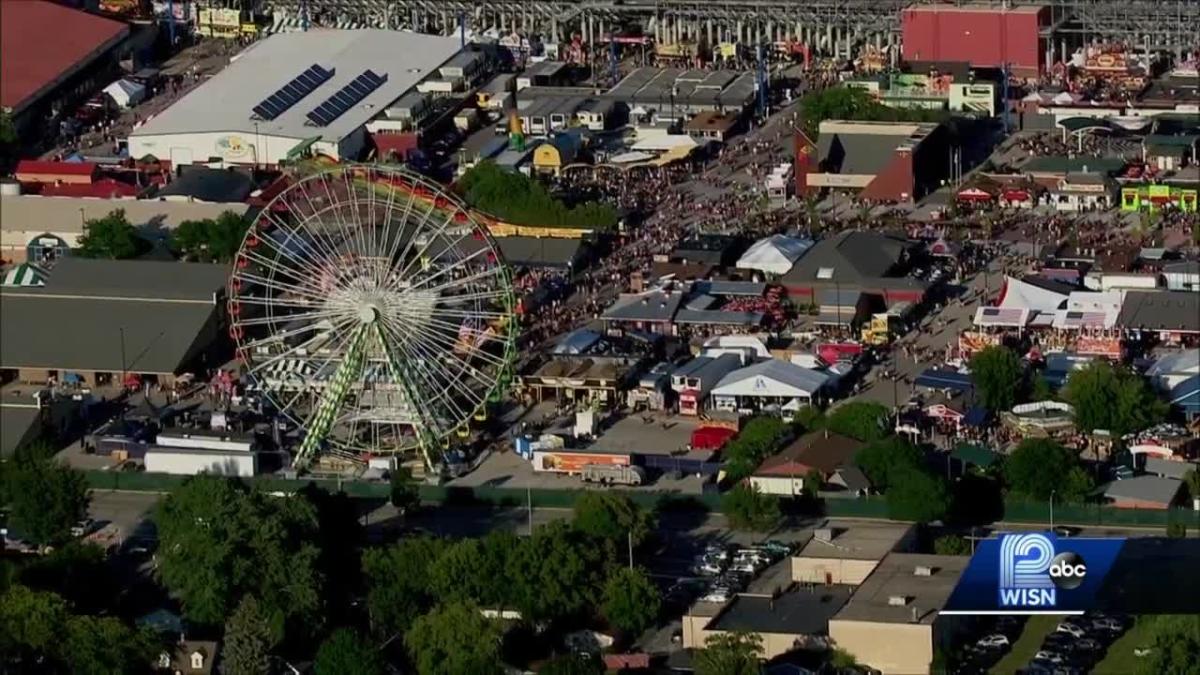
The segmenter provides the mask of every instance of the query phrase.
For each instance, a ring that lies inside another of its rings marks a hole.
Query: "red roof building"
[[[109,178],[103,178],[91,184],[42,184],[40,194],[45,197],[87,197],[104,199],[135,198],[143,190],[136,186]]]
[[[54,183],[87,184],[94,182],[98,174],[98,167],[95,163],[31,160],[22,160],[16,165],[15,176],[18,181],[24,183]]]
[[[26,110],[120,44],[128,36],[130,29],[126,24],[44,0],[0,0],[0,107],[11,110],[14,117],[18,117]]]

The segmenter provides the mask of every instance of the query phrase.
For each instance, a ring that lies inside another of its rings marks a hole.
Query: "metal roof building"
[[[219,265],[149,261],[89,260],[68,257],[58,263],[42,288],[5,288],[0,293],[0,369],[15,371],[19,380],[37,382],[74,372],[90,384],[125,372],[155,377],[162,383],[202,360],[221,334],[223,292],[229,269]]]
[[[462,51],[458,39],[405,32],[380,30],[323,30],[275,35],[241,52],[227,68],[130,133],[129,146],[131,156],[150,154],[184,165],[216,158],[238,164],[279,164],[301,143],[313,139],[312,150],[335,159],[356,158],[365,144],[365,125]]]

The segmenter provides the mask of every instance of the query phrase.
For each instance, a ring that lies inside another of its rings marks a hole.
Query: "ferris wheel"
[[[261,391],[281,416],[301,431],[292,460],[298,470],[324,454],[348,458],[419,451],[430,468],[445,448],[470,435],[470,422],[485,420],[489,405],[498,401],[511,381],[516,354],[515,296],[510,274],[491,235],[462,203],[425,178],[402,169],[346,164],[295,180],[263,208],[237,253],[229,285],[230,333],[247,380]]]

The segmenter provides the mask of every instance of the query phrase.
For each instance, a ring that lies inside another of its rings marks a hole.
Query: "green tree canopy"
[[[951,501],[951,495],[945,479],[938,475],[933,474],[923,467],[903,466],[889,475],[891,484],[886,493],[889,517],[900,520],[911,520],[924,523],[943,519],[947,514]]]
[[[1080,431],[1089,432],[1099,429],[1107,430],[1116,437],[1142,430],[1162,420],[1166,416],[1167,406],[1154,393],[1140,376],[1124,367],[1115,367],[1104,360],[1097,360],[1072,373],[1061,393],[1063,398],[1075,407],[1075,422]]]
[[[1092,489],[1092,479],[1080,463],[1077,453],[1050,439],[1026,439],[1017,446],[1006,460],[1004,467],[1004,476],[1010,490],[1016,494],[1038,500],[1048,500],[1053,491],[1057,499],[1066,502],[1080,502]]]
[[[1197,656],[1200,652],[1200,615],[1163,615],[1142,617],[1138,621],[1152,622],[1148,631],[1151,650],[1149,655],[1138,662],[1138,673],[1144,675],[1195,675],[1197,671]]]
[[[433,606],[435,598],[432,592],[430,579],[433,569],[447,547],[445,540],[426,536],[406,537],[390,547],[369,549],[363,555],[362,563],[368,589],[367,604],[371,627],[379,635],[385,637],[407,630],[413,620]]]
[[[86,514],[89,501],[86,480],[81,473],[46,456],[34,448],[23,448],[18,450],[0,475],[5,483],[5,497],[10,508],[9,527],[11,534],[36,545],[58,545],[71,539],[71,530]]]
[[[190,220],[184,221],[171,232],[170,245],[173,251],[188,260],[207,262],[213,261],[226,263],[233,260],[250,226],[250,221],[232,211],[225,211],[214,219]]]
[[[767,531],[773,528],[779,523],[781,516],[779,499],[776,495],[765,494],[745,483],[739,483],[722,497],[722,509],[733,528],[741,530]]]
[[[552,196],[537,180],[515,172],[505,171],[489,160],[479,163],[466,172],[456,185],[457,192],[472,206],[518,225],[557,227],[585,227],[607,230],[614,228],[617,221],[617,213],[611,206],[591,201],[571,208]]]
[[[877,121],[939,121],[946,118],[946,113],[942,111],[889,107],[879,102],[866,90],[847,86],[836,86],[810,92],[803,97],[801,103],[802,118],[805,130],[811,137],[816,138],[820,122],[827,120]]]
[[[597,605],[606,567],[611,563],[604,548],[595,546],[591,540],[565,522],[557,521],[538,528],[532,536],[523,540],[510,559],[507,576],[497,583],[504,583],[512,595],[512,603],[528,620],[552,620],[578,616]]]
[[[314,663],[315,675],[382,675],[386,672],[385,664],[379,649],[354,630],[346,628],[338,628],[319,646]]]
[[[276,610],[273,616],[264,609],[253,595],[245,595],[226,623],[222,651],[222,675],[256,675],[270,671],[269,652],[282,640],[282,614]]]
[[[969,555],[971,552],[971,546],[970,541],[959,535],[950,534],[941,536],[934,540],[934,550],[937,555]]]
[[[420,505],[420,497],[417,485],[409,468],[405,467],[399,467],[390,474],[390,491],[389,502],[404,514]]]
[[[120,588],[113,571],[100,547],[90,543],[80,542],[69,542],[48,553],[28,561],[20,568],[19,581],[32,589],[56,593],[69,603],[77,613],[99,613],[111,610]]]
[[[601,612],[611,625],[628,634],[636,636],[656,622],[661,603],[658,589],[642,570],[624,567],[615,569],[605,584]]]
[[[634,502],[627,496],[617,493],[602,491],[585,491],[574,504],[574,526],[588,536],[618,543],[624,547],[628,535],[632,537],[633,544],[637,546],[644,542],[654,530],[654,520],[651,514]]]
[[[1023,368],[1020,360],[1014,352],[1005,346],[987,346],[975,354],[970,360],[971,379],[982,403],[991,411],[1008,411],[1017,401],[1017,397],[1023,377]]]
[[[837,407],[827,415],[825,427],[834,432],[862,441],[873,441],[880,440],[890,435],[887,425],[889,410],[881,404],[867,401],[852,401]]]
[[[133,258],[149,249],[149,244],[139,236],[136,230],[127,218],[123,209],[116,209],[103,218],[87,220],[83,226],[83,232],[73,253],[82,257],[91,258],[126,259]]]
[[[730,480],[739,480],[749,475],[769,456],[779,450],[790,434],[790,428],[785,422],[776,416],[767,415],[753,418],[746,423],[736,436],[726,443],[721,453],[725,460],[725,469]]]
[[[497,623],[482,616],[477,606],[465,603],[453,603],[439,606],[416,620],[404,638],[405,645],[419,675],[459,675],[463,673],[487,675],[501,672],[500,661],[501,632]]]
[[[63,659],[71,673],[81,675],[121,675],[145,672],[158,651],[154,636],[147,631],[136,631],[116,618],[79,615],[68,618],[65,628],[65,639],[62,645]]]
[[[904,439],[893,437],[870,443],[859,450],[855,455],[853,461],[864,473],[876,489],[885,491],[895,482],[895,478],[903,471],[910,469],[920,469],[925,465],[922,451]]]
[[[793,417],[793,422],[801,427],[804,432],[810,432],[822,428],[825,423],[825,417],[823,412],[817,407],[810,405],[805,405],[797,410]]]
[[[201,625],[220,625],[247,593],[254,593],[267,613],[280,611],[287,621],[289,635],[301,636],[321,627],[324,577],[319,568],[318,513],[310,501],[302,495],[282,499],[248,489],[240,481],[200,474],[176,489],[159,506],[156,519],[160,541],[158,552],[158,574],[165,586],[179,598],[187,618]]]
[[[696,652],[693,659],[693,665],[697,675],[761,675],[761,656],[763,649],[762,639],[758,634],[741,632],[726,632],[713,635],[706,640],[704,648]]]

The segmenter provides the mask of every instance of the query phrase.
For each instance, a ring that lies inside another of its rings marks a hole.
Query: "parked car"
[[[1086,633],[1083,628],[1073,623],[1067,622],[1061,622],[1056,628],[1056,632],[1064,633],[1070,635],[1075,638],[1083,638]]]
[[[1112,634],[1123,632],[1125,628],[1123,621],[1119,619],[1111,617],[1100,617],[1092,620],[1091,627],[1095,630]]]
[[[990,648],[998,648],[1010,646],[1010,640],[1006,635],[1000,634],[991,634],[978,640],[976,644],[981,647]]]
[[[1034,660],[1043,661],[1048,663],[1057,664],[1063,663],[1065,659],[1062,655],[1057,652],[1050,650],[1040,650],[1034,655]]]

